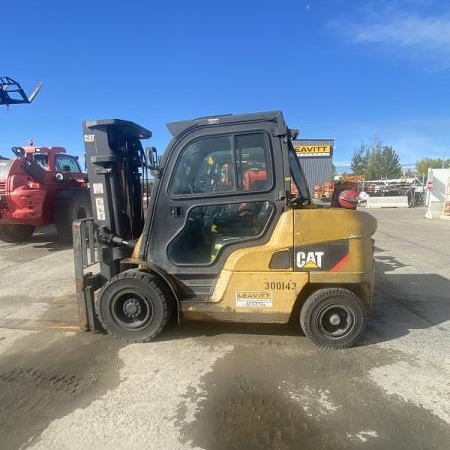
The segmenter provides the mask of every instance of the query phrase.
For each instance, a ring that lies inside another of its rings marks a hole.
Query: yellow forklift
[[[280,111],[238,115],[224,115],[170,123],[168,127],[173,137],[162,158],[158,158],[156,148],[150,147],[144,151],[141,141],[151,137],[150,131],[132,122],[117,119],[83,121],[83,132],[94,217],[74,222],[74,248],[78,301],[81,326],[88,331],[103,328],[116,337],[132,342],[149,342],[162,331],[173,313],[182,318],[196,320],[265,323],[286,323],[293,318],[314,343],[323,348],[343,348],[353,345],[363,333],[371,304],[374,284],[373,236],[377,221],[367,213],[339,208],[313,206],[302,169],[291,142],[298,133],[288,128]],[[150,197],[145,187],[149,170],[154,177]]]

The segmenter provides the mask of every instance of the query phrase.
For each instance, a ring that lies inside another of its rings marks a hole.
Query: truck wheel
[[[171,299],[159,285],[157,279],[151,274],[136,270],[128,270],[111,279],[100,292],[100,320],[104,328],[117,338],[132,342],[148,342],[158,335],[167,323],[169,319]]]
[[[74,220],[86,218],[92,216],[92,210],[89,192],[85,190],[78,192],[72,197],[63,202],[57,202],[55,213],[55,227],[62,240],[68,243],[72,243],[73,239],[72,234],[72,227]]]
[[[316,345],[322,348],[344,348],[352,346],[361,336],[366,326],[368,312],[367,307],[361,299],[351,291],[341,288],[326,288],[314,292],[306,301],[301,309],[300,318],[300,324],[306,336],[310,338]]]
[[[35,226],[23,224],[19,224],[15,225],[6,225],[0,226],[0,239],[6,242],[13,243],[18,243],[28,241],[34,232],[35,230]]]

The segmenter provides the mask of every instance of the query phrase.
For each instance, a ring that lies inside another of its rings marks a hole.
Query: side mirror
[[[146,147],[147,159],[147,168],[149,168],[150,169],[153,176],[158,177],[160,174],[160,168],[158,155],[157,150],[155,147],[148,147],[147,149]]]
[[[147,167],[150,169],[157,169],[159,168],[158,161],[157,149],[154,147],[148,147],[146,148],[147,156]]]

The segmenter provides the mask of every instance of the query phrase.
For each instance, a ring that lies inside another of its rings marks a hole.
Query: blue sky
[[[75,154],[82,156],[81,121],[87,119],[121,118],[135,121],[153,131],[153,137],[148,143],[163,151],[170,140],[166,122],[208,115],[282,109],[289,125],[299,129],[302,138],[335,138],[335,165],[345,167],[362,141],[369,142],[375,137],[394,147],[405,166],[425,157],[450,157],[450,3],[430,0],[305,0],[149,1],[15,0],[2,8],[0,75],[16,78],[29,93],[40,80],[45,84],[33,104],[0,108],[0,154],[9,156],[12,145],[25,145],[30,138],[38,145],[62,145]]]

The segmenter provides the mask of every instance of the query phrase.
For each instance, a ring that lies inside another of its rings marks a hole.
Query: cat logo
[[[322,258],[325,252],[303,252],[301,251],[297,253],[296,259],[296,263],[298,268],[311,269],[317,269],[322,267]]]

